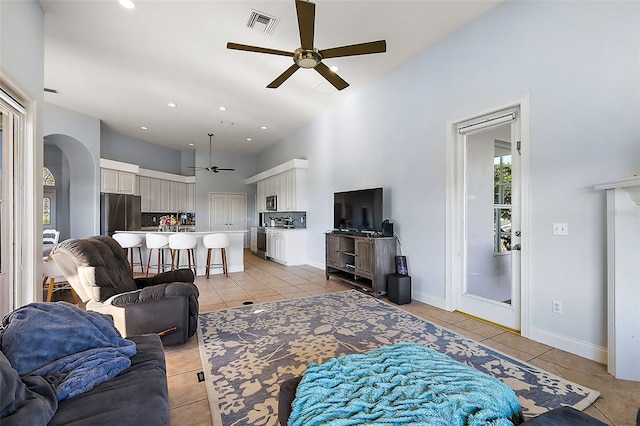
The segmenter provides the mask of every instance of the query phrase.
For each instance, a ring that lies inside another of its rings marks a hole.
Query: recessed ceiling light
[[[331,65],[330,70],[334,72],[334,73],[338,71],[339,68],[336,66],[332,66]]]
[[[140,126],[140,129],[144,130],[148,130],[148,127],[144,126]]]
[[[196,144],[192,143],[188,143],[189,146],[193,146]]]
[[[176,104],[172,102],[168,103],[168,106],[173,108],[177,107],[177,104]]]
[[[221,105],[218,109],[221,111],[226,111],[227,109],[226,107],[222,106]]]
[[[132,0],[119,0],[120,5],[128,9],[134,9],[135,7],[135,5]]]
[[[247,141],[252,141],[252,138],[246,138]]]
[[[262,131],[263,130],[267,130],[269,128],[266,126],[261,126]]]

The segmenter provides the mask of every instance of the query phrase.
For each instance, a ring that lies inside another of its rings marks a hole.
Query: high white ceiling
[[[267,85],[292,64],[292,58],[225,49],[227,41],[291,51],[300,46],[294,0],[212,1],[135,1],[135,10],[124,9],[117,0],[99,1],[41,0],[45,15],[45,87],[58,90],[58,94],[45,93],[45,101],[101,119],[111,131],[179,150],[208,149],[208,133],[214,132],[214,150],[254,154],[283,139],[323,111],[344,100],[363,87],[497,5],[502,0],[358,1],[317,0],[315,46],[322,49],[383,39],[387,42],[387,53],[325,60],[326,65],[339,67],[338,74],[351,85],[339,93],[314,70],[300,69],[278,89],[266,89]],[[246,27],[252,9],[280,19],[272,35]],[[175,108],[167,107],[169,101],[178,104]]]

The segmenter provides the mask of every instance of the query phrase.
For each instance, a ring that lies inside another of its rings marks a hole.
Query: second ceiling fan
[[[303,0],[295,0],[301,47],[292,52],[240,44],[231,42],[227,43],[227,49],[247,51],[293,57],[294,64],[285,71],[267,86],[267,88],[277,88],[300,68],[313,68],[337,89],[342,90],[350,85],[322,62],[324,59],[386,52],[386,41],[384,40],[344,46],[320,50],[314,47],[315,13],[315,3]]]
[[[211,133],[208,133],[209,139],[209,165],[205,167],[191,167],[194,169],[198,170],[203,170],[214,173],[218,173],[221,171],[235,171],[235,169],[233,168],[221,168],[212,164],[212,137],[215,136]]]

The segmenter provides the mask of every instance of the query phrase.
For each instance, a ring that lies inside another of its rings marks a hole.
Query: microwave
[[[267,196],[266,199],[266,210],[269,211],[276,211],[277,209],[277,196],[273,195],[271,196]]]

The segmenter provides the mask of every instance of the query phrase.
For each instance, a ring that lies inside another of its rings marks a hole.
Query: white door
[[[458,186],[457,201],[457,251],[460,255],[458,278],[454,285],[455,309],[515,330],[520,330],[521,312],[520,300],[521,290],[521,270],[520,266],[521,246],[521,191],[520,172],[521,156],[519,107],[513,107],[457,124],[457,142],[458,161],[457,174]]]
[[[229,194],[228,199],[228,230],[242,230],[246,229],[246,194]]]
[[[210,193],[210,224],[209,229],[212,231],[237,230],[242,230],[246,229],[246,194],[232,194]]]
[[[218,194],[212,193],[210,196],[210,224],[209,229],[212,231],[222,231],[228,229],[228,194]]]

